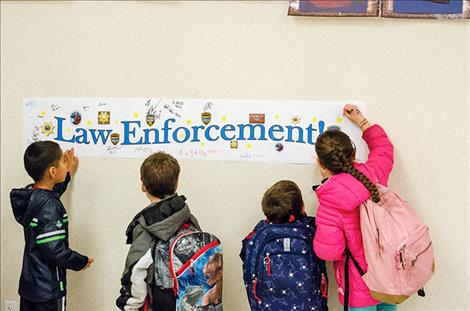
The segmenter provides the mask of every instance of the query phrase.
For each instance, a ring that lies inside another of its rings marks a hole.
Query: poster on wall
[[[446,19],[470,19],[470,0],[383,0],[382,5],[382,17],[409,18],[423,18]]]
[[[294,163],[311,164],[315,159],[314,143],[318,135],[329,128],[338,128],[350,135],[357,148],[356,155],[359,160],[364,159],[365,149],[360,130],[342,115],[343,106],[352,101],[279,101],[212,99],[140,98],[23,98],[23,137],[24,147],[35,141],[44,140],[51,140],[60,144],[63,149],[74,148],[79,157],[119,157],[142,158],[159,151],[170,153],[178,159],[217,160]],[[365,104],[361,102],[354,102],[361,110],[365,111]]]
[[[313,16],[345,16],[343,17],[352,16],[378,16],[379,8],[379,0],[290,0],[288,15]]]

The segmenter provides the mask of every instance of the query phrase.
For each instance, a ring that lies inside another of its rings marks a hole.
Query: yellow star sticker
[[[92,121],[90,120],[88,120],[87,123],[88,125],[92,125]]]
[[[133,118],[138,118],[139,115],[136,111],[133,116],[135,117]]]
[[[226,122],[227,119],[226,116],[222,116],[221,120],[223,121],[221,122]]]
[[[252,146],[251,143],[247,143],[247,145],[246,145],[248,149],[251,149]]]
[[[40,115],[44,117],[46,115],[46,111],[42,111],[40,114],[42,114]]]
[[[337,118],[337,123],[342,123],[343,119],[340,117]]]
[[[279,119],[279,115],[275,115],[274,117],[276,120]]]
[[[69,128],[67,128],[67,133],[70,133],[71,131],[71,129]]]
[[[178,135],[180,139],[184,139],[184,135],[185,134],[181,133]]]
[[[204,143],[204,142],[201,141],[200,144],[202,146],[206,145]]]
[[[99,111],[98,114],[98,124],[110,124],[110,112],[108,111]]]
[[[54,133],[54,128],[55,128],[52,124],[52,122],[44,122],[44,123],[41,127],[41,131],[44,135],[49,136],[49,135]]]
[[[191,124],[191,120],[189,119],[187,119],[186,122],[187,125],[190,125]]]
[[[313,122],[317,122],[317,118],[315,116],[312,120]]]

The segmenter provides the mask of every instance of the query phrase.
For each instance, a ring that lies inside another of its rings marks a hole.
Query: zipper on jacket
[[[58,284],[59,282],[60,291],[64,291],[64,288],[63,283],[60,279],[59,273],[59,269],[60,268],[56,267],[57,278]]]

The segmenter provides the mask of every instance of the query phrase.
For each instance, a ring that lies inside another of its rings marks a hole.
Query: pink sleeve
[[[383,128],[378,125],[373,125],[364,131],[362,136],[368,146],[370,151],[368,157],[368,159],[365,165],[374,171],[379,181],[382,185],[387,186],[389,176],[393,166],[394,160],[394,148]]]
[[[321,206],[319,206],[316,218],[316,226],[317,226],[314,239],[314,250],[316,255],[323,260],[340,260],[344,252],[346,243],[344,234],[341,223],[335,221],[335,219],[339,220],[337,216],[327,214]]]

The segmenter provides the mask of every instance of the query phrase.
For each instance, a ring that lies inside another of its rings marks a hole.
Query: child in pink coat
[[[369,148],[370,152],[366,163],[355,163],[355,149],[349,137],[339,130],[327,130],[318,137],[315,146],[321,173],[324,179],[321,185],[314,187],[319,203],[316,218],[317,231],[314,240],[314,250],[318,257],[325,260],[333,260],[336,280],[338,285],[338,294],[340,302],[344,305],[345,287],[345,251],[347,247],[364,272],[368,270],[363,247],[358,206],[371,197],[373,201],[379,202],[378,191],[374,184],[379,183],[386,186],[393,164],[393,146],[382,128],[378,125],[370,125],[356,106],[352,105],[346,105],[343,110],[345,116],[363,131],[363,137]],[[359,311],[390,310],[396,310],[396,306],[382,303],[372,298],[367,287],[358,270],[350,259],[348,267],[349,273],[349,310]]]

